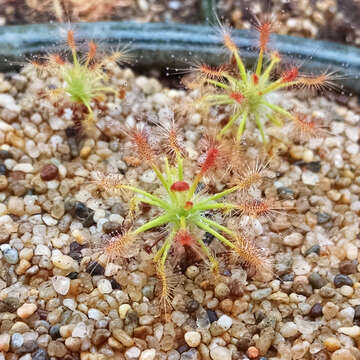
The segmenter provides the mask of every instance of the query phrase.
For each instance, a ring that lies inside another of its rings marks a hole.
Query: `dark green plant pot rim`
[[[226,55],[220,37],[211,27],[204,25],[195,25],[156,23],[115,22],[98,22],[94,23],[77,23],[72,25],[75,29],[77,41],[92,39],[106,48],[115,48],[121,44],[131,44],[132,52],[136,61],[133,65],[138,68],[151,68],[164,69],[187,68],[193,59],[200,59],[209,64],[217,65],[223,62]],[[305,72],[318,73],[326,70],[336,72],[338,79],[338,84],[360,95],[360,49],[350,46],[327,41],[314,40],[291,36],[273,35],[273,41],[276,49],[291,62],[302,63],[301,70]],[[20,64],[25,62],[27,58],[35,54],[60,50],[64,42],[60,35],[61,24],[33,24],[18,26],[6,26],[0,27],[0,71],[10,71],[18,69]],[[253,32],[246,30],[233,30],[233,38],[239,47],[242,57],[249,63],[255,62],[256,57],[254,47],[256,40]]]

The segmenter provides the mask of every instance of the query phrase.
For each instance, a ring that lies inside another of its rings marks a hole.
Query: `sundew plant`
[[[83,116],[80,125],[86,130],[92,130],[95,125],[95,121],[92,102],[104,100],[106,94],[112,94],[122,96],[123,87],[118,90],[107,85],[109,78],[105,69],[111,64],[126,62],[128,59],[126,52],[116,51],[107,56],[99,57],[97,53],[97,46],[92,40],[88,44],[88,50],[84,56],[79,55],[76,44],[73,30],[67,31],[67,45],[71,52],[71,61],[68,61],[65,57],[60,54],[49,54],[42,62],[32,61],[35,68],[41,71],[46,71],[51,74],[57,75],[62,82],[64,86],[48,91],[49,96],[58,99],[67,98],[71,103],[83,105],[88,113]]]
[[[191,69],[196,73],[195,78],[185,82],[189,87],[200,89],[202,95],[198,103],[210,106],[227,105],[231,110],[231,114],[227,123],[218,134],[218,139],[222,138],[236,123],[237,127],[235,138],[240,141],[248,121],[253,121],[259,130],[263,144],[267,141],[264,124],[267,120],[277,126],[283,126],[283,118],[292,121],[294,129],[301,137],[314,136],[318,130],[316,121],[301,114],[291,112],[273,103],[268,98],[268,94],[281,89],[298,88],[319,90],[333,86],[334,74],[325,72],[315,76],[305,74],[301,74],[298,66],[289,66],[280,72],[280,76],[275,76],[276,70],[282,61],[281,55],[276,51],[268,51],[268,45],[273,26],[271,22],[259,23],[256,27],[259,34],[258,46],[259,50],[257,62],[254,69],[246,69],[238,47],[232,39],[230,31],[223,26],[221,30],[224,45],[231,56],[230,64],[225,64],[219,67],[214,67],[201,63],[199,63]]]
[[[121,182],[118,175],[105,175],[100,173],[96,173],[96,183],[109,192],[131,192],[135,193],[136,202],[141,202],[157,208],[159,212],[158,216],[150,220],[137,228],[114,234],[102,248],[102,252],[112,261],[118,258],[127,258],[132,256],[137,236],[149,230],[166,228],[166,235],[165,239],[153,258],[158,276],[162,285],[162,291],[161,296],[165,303],[171,299],[172,290],[171,277],[171,266],[167,264],[169,254],[179,248],[189,247],[203,255],[210,267],[213,274],[219,275],[219,263],[215,256],[202,239],[199,233],[206,232],[212,235],[226,247],[232,255],[244,263],[254,266],[258,271],[270,271],[269,263],[259,248],[237,230],[231,229],[211,219],[209,213],[217,211],[230,212],[235,212],[239,215],[244,214],[251,216],[265,216],[271,212],[272,206],[269,201],[255,200],[247,200],[241,203],[236,203],[229,201],[229,196],[234,193],[244,191],[261,181],[263,167],[258,165],[236,174],[236,180],[233,186],[214,194],[208,194],[204,192],[197,192],[198,186],[201,180],[220,164],[226,164],[229,159],[229,153],[235,148],[225,146],[221,142],[213,140],[208,142],[207,149],[204,153],[193,178],[184,178],[184,169],[186,160],[176,126],[172,125],[163,128],[163,138],[166,144],[165,156],[158,156],[149,131],[145,128],[133,128],[127,132],[130,137],[140,159],[154,171],[163,189],[163,196],[157,196],[132,185]]]

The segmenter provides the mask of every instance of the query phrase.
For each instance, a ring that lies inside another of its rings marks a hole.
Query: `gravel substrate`
[[[219,0],[218,5],[219,13],[226,19],[230,19],[233,25],[238,28],[250,28],[252,23],[254,23],[254,15],[260,18],[267,14],[278,21],[277,32],[281,34],[295,35],[305,37],[330,40],[344,43],[348,43],[356,46],[360,46],[360,23],[358,15],[360,11],[360,0],[273,0]]]
[[[192,23],[201,21],[201,14],[199,2],[196,0],[101,0],[101,4],[98,0],[87,0],[89,1],[78,0],[0,0],[0,25],[18,25],[49,22],[54,21],[62,22],[73,21],[87,21],[91,22],[96,21],[115,20],[129,20],[143,22],[152,22],[156,21],[169,22],[185,22]]]
[[[109,97],[97,113],[99,126],[104,133],[96,132],[92,138],[79,138],[75,128],[71,128],[72,110],[66,106],[62,111],[48,100],[39,96],[39,91],[57,83],[57,79],[40,80],[31,68],[27,67],[18,75],[0,78],[0,246],[1,253],[0,286],[0,359],[13,360],[79,359],[86,360],[150,360],[159,359],[180,360],[281,359],[360,360],[360,298],[359,233],[360,193],[359,114],[356,99],[349,99],[348,107],[331,102],[324,97],[297,98],[291,93],[275,94],[273,100],[290,109],[295,108],[323,119],[329,126],[329,136],[300,145],[290,141],[276,129],[268,129],[271,136],[270,152],[280,154],[270,162],[266,180],[257,191],[280,200],[285,210],[270,222],[254,221],[247,225],[248,230],[273,261],[273,275],[263,276],[225,264],[221,282],[214,283],[201,263],[188,258],[179,266],[178,283],[168,318],[161,312],[157,295],[158,285],[151,255],[145,250],[159,238],[157,232],[143,235],[144,249],[124,266],[107,263],[93,251],[104,234],[121,227],[128,209],[125,199],[97,192],[90,180],[91,171],[120,172],[126,180],[150,191],[156,191],[159,187],[153,172],[128,153],[128,141],[120,137],[119,125],[168,117],[170,107],[184,105],[191,95],[181,90],[166,89],[155,79],[136,77],[131,70],[114,69],[111,85],[120,86],[126,81],[128,90],[125,100]],[[199,158],[198,143],[205,120],[201,113],[192,113],[183,125],[186,149],[194,163]],[[245,150],[253,158],[262,148],[256,130],[249,128]],[[143,206],[136,222],[140,224],[153,215],[153,210]],[[212,125],[222,120],[225,115],[213,112],[208,124]],[[216,251],[218,243],[205,233],[206,242]],[[220,182],[215,185],[220,189],[224,186]]]

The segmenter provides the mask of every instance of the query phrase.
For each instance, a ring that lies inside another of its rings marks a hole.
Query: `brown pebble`
[[[9,334],[20,333],[24,333],[30,331],[30,327],[25,323],[21,321],[18,321],[14,323],[9,332],[11,333]]]
[[[16,148],[23,149],[25,144],[24,138],[20,136],[15,135],[14,132],[8,132],[6,138],[6,143],[15,147]]]
[[[358,262],[357,260],[343,260],[339,265],[339,269],[340,273],[344,275],[348,275],[353,274],[357,272],[357,268]]]
[[[118,341],[114,338],[112,337],[111,336],[108,340],[108,342],[109,346],[115,349],[124,351],[124,346]]]
[[[252,342],[251,336],[246,334],[239,339],[238,340],[236,344],[237,349],[241,351],[246,351],[248,349]]]
[[[53,164],[48,164],[44,166],[43,167],[40,172],[40,176],[42,180],[47,181],[48,181],[52,180],[56,178],[58,174],[58,167]]]
[[[7,208],[8,206],[8,213],[14,215],[19,216],[23,216],[25,212],[24,207],[24,202],[23,198],[12,196],[11,196],[8,201]]]
[[[116,328],[112,330],[112,334],[114,338],[123,344],[124,346],[129,347],[133,345],[134,344],[134,340],[123,330],[119,328]]]
[[[20,171],[11,171],[9,174],[8,178],[10,182],[22,180],[26,179],[25,178],[25,173],[24,173]]]
[[[23,275],[26,271],[28,269],[31,267],[31,263],[25,259],[21,259],[18,265],[15,270],[15,273],[18,275]]]
[[[30,303],[26,303],[17,309],[17,315],[22,319],[26,319],[32,315],[37,309],[37,306],[34,304]]]
[[[7,351],[9,350],[10,346],[10,335],[8,334],[1,334],[0,337],[0,351],[8,352]]]
[[[226,313],[230,313],[232,309],[233,304],[232,300],[228,299],[224,299],[226,300],[221,301],[220,305],[220,309]]]
[[[51,341],[48,346],[48,352],[49,356],[54,357],[61,358],[65,356],[67,352],[67,350],[65,346],[62,342],[58,341]]]
[[[230,290],[226,284],[224,283],[220,283],[218,284],[217,284],[214,290],[215,294],[216,297],[221,299],[225,298],[230,294]]]
[[[321,351],[317,353],[312,355],[312,360],[328,360],[329,358],[328,352],[325,350],[321,350]]]
[[[309,317],[315,318],[319,317],[323,315],[323,311],[322,306],[320,303],[317,303],[312,306],[312,307],[309,314],[311,316]]]
[[[76,296],[80,294],[83,289],[82,288],[82,284],[80,279],[74,279],[70,281],[70,287],[68,293],[69,296]]]
[[[61,360],[74,360],[78,359],[75,354],[74,356],[73,356],[69,354],[66,354],[64,358]]]
[[[303,281],[294,281],[292,287],[293,291],[298,294],[301,295],[303,295],[307,297],[311,296],[313,291],[311,285],[308,284]]]
[[[243,288],[243,284],[241,281],[237,280],[232,280],[229,286],[231,295],[236,297],[240,297],[243,296],[244,293]]]
[[[91,151],[91,147],[86,145],[80,150],[80,157],[84,159],[85,159],[90,155]]]
[[[134,329],[134,337],[138,338],[145,339],[147,335],[151,335],[152,333],[152,328],[149,326],[140,326]]]
[[[102,228],[103,232],[107,234],[110,234],[117,231],[120,231],[122,227],[122,225],[118,223],[111,221],[105,222]]]
[[[346,349],[339,349],[334,352],[331,357],[331,360],[356,360],[355,356],[352,354],[350,350]]]
[[[4,159],[2,160],[6,159],[13,158],[13,154],[8,151],[4,150],[0,150],[0,159]]]
[[[47,190],[47,186],[45,182],[41,180],[41,178],[39,174],[35,175],[37,176],[34,176],[31,182],[31,185],[36,192],[38,194],[42,194],[46,192]]]
[[[0,175],[0,191],[5,190],[7,188],[8,184],[8,183],[7,179],[5,175]]]
[[[18,197],[23,197],[27,190],[23,183],[17,183],[11,182],[13,183],[9,183],[8,190],[9,192]]]
[[[166,352],[169,351],[174,348],[174,338],[170,335],[165,335],[162,339],[160,343],[160,348],[164,351]]]
[[[105,343],[110,336],[111,334],[109,330],[105,329],[97,329],[94,334],[92,338],[92,342],[97,346],[102,344]]]
[[[326,338],[323,343],[327,351],[333,352],[341,348],[341,344],[339,340],[335,337],[328,337],[330,338]]]
[[[66,339],[65,340],[65,344],[66,348],[70,350],[72,352],[76,352],[80,351],[81,345],[81,339],[79,338],[70,337]]]

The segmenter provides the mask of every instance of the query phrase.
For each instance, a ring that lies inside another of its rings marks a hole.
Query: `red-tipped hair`
[[[196,59],[190,63],[190,67],[188,69],[177,69],[177,73],[180,74],[179,70],[184,74],[188,74],[184,79],[184,85],[187,87],[196,88],[200,88],[205,85],[207,85],[207,80],[211,80],[218,79],[223,80],[226,70],[226,65],[215,66],[209,65],[205,63],[199,59]]]
[[[208,165],[212,159],[213,163],[211,166],[212,170],[217,171],[221,171],[222,175],[224,176],[232,171],[238,171],[243,159],[242,157],[243,155],[242,147],[235,140],[231,140],[224,138],[217,141],[216,136],[208,135],[201,139],[199,143],[199,146],[202,152],[200,164],[202,165],[204,164],[210,149],[213,149],[211,155],[208,160]]]
[[[173,269],[168,266],[158,264],[156,267],[156,272],[158,277],[160,281],[159,292],[162,307],[165,312],[165,316],[167,317],[167,310],[172,307],[171,302],[174,296],[174,292],[176,287],[179,283],[178,277],[173,273]]]
[[[290,133],[291,137],[301,141],[307,141],[313,138],[319,138],[323,137],[328,133],[325,128],[318,119],[301,113],[295,113],[292,118],[293,120],[290,127]]]
[[[226,48],[232,53],[238,52],[237,51],[238,49],[235,43],[232,38],[229,30],[225,29],[224,28],[222,33],[223,37],[223,42]]]
[[[194,238],[193,237],[188,230],[184,229],[180,229],[175,236],[175,242],[183,246],[192,246],[194,242]]]
[[[157,127],[156,128],[156,137],[158,134],[158,138],[160,138],[161,147],[169,157],[173,160],[175,159],[177,155],[182,157],[186,157],[186,152],[184,148],[183,137],[182,131],[181,131],[179,126],[176,124],[174,119],[172,118],[173,114],[172,113],[168,115],[170,117],[169,121],[159,122],[161,123],[156,123]]]
[[[202,176],[204,174],[215,165],[219,155],[219,148],[215,142],[211,143],[207,151],[205,159],[202,164],[201,167],[200,172]]]
[[[185,151],[183,147],[182,140],[182,139],[179,135],[179,131],[178,127],[174,124],[172,124],[170,128],[165,130],[164,135],[166,143],[166,149],[170,155],[174,155],[179,154],[177,155],[183,156],[185,155]]]
[[[65,64],[65,60],[62,58],[60,54],[53,54],[49,55],[49,62],[55,64],[59,65],[61,66]]]
[[[37,69],[39,69],[43,70],[46,65],[48,65],[48,61],[47,61],[43,59],[31,59],[29,63]]]
[[[191,201],[186,201],[185,206],[184,204],[184,209],[186,210],[190,210],[193,206],[193,202]]]
[[[335,80],[341,78],[334,72],[330,72],[326,71],[321,74],[315,76],[311,75],[303,75],[299,76],[297,80],[300,85],[301,88],[314,90],[319,91],[328,90],[337,88],[335,81]]]
[[[230,97],[238,103],[240,104],[244,101],[245,97],[244,95],[239,92],[231,92]]]
[[[110,237],[103,248],[104,255],[108,258],[109,262],[119,259],[124,258],[129,258],[135,255],[136,252],[135,235],[129,232],[116,231],[111,234],[110,233]]]
[[[253,199],[251,200],[247,200],[242,203],[243,204],[238,205],[238,209],[244,214],[254,218],[265,218],[271,221],[272,215],[279,212],[273,201],[268,199],[262,200]]]
[[[268,44],[270,35],[272,30],[271,27],[272,27],[271,23],[264,23],[259,27],[259,31],[260,35],[259,37],[260,49],[265,52]]]
[[[223,77],[224,73],[224,66],[220,66],[218,67],[212,66],[205,64],[199,64],[198,67],[198,71],[202,74],[203,74],[206,79],[214,79]]]
[[[94,41],[90,41],[88,47],[89,45],[88,57],[89,61],[93,60],[96,54],[97,48],[97,46]]]
[[[123,182],[123,176],[124,175],[115,173],[111,174],[106,174],[99,171],[96,171],[92,173],[92,180],[91,182],[95,184],[99,187],[103,189],[107,192],[112,194],[123,193],[124,190],[122,180]]]
[[[276,61],[279,62],[281,61],[281,57],[278,51],[273,51],[271,54],[271,59]]]
[[[273,30],[273,22],[269,20],[262,22],[258,19],[256,19],[257,23],[256,23],[255,27],[259,33],[259,47],[262,52],[266,52],[267,48],[269,42],[270,36]]]
[[[267,163],[266,162],[259,159],[258,159],[251,164],[247,164],[241,171],[239,171],[238,179],[236,180],[236,184],[238,185],[240,190],[246,190],[262,181],[264,175],[264,171],[267,167]]]
[[[281,75],[281,81],[284,83],[288,83],[296,80],[298,76],[299,72],[297,67],[295,66],[292,67],[284,71]]]
[[[155,159],[155,152],[152,146],[151,146],[149,138],[150,136],[148,129],[144,127],[134,127],[125,133],[130,137],[132,141],[136,151],[141,160],[151,163],[154,163]]]
[[[67,33],[67,41],[68,45],[71,50],[75,50],[76,48],[76,46],[74,36],[74,32],[73,30],[69,30]]]
[[[237,263],[239,260],[247,265],[254,266],[256,270],[262,273],[272,273],[272,265],[270,259],[266,257],[262,249],[258,248],[254,242],[246,238],[239,233],[237,233],[233,238],[234,248],[232,251],[232,257],[230,261]]]

